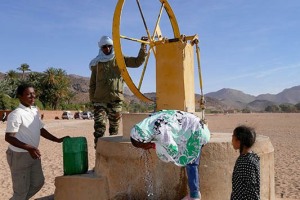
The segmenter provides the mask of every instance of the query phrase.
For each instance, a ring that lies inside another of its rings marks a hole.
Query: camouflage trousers
[[[106,130],[107,119],[109,122],[109,134],[112,135],[117,135],[118,133],[119,126],[121,119],[122,115],[121,110],[122,112],[122,101],[115,101],[117,102],[107,103],[94,103],[94,131],[95,143],[97,143],[98,138],[103,136]]]

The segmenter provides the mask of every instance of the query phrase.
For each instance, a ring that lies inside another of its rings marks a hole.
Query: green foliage
[[[17,67],[17,70],[22,71],[22,79],[23,79],[26,77],[24,76],[26,71],[31,71],[29,68],[31,67],[26,63],[24,63],[22,64],[21,65],[18,69]]]
[[[279,107],[280,107],[282,112],[289,113],[296,112],[297,108],[296,109],[295,105],[289,104],[280,104]]]
[[[19,100],[18,99],[14,99],[9,96],[6,94],[0,94],[0,109],[3,110],[12,110],[18,107],[19,103]]]
[[[36,99],[35,102],[35,104],[39,109],[44,110],[44,106],[40,100],[38,99]]]
[[[17,69],[23,72],[21,78],[16,71],[12,70],[8,71],[4,80],[0,84],[0,94],[5,94],[12,98],[9,100],[2,97],[0,104],[3,108],[13,109],[18,106],[18,99],[14,100],[15,94],[16,89],[21,83],[28,82],[34,86],[37,96],[36,105],[41,109],[50,109],[48,110],[57,109],[61,107],[66,107],[70,109],[80,105],[73,105],[69,104],[70,99],[75,95],[70,91],[70,81],[65,71],[61,69],[52,68],[48,68],[44,73],[30,72],[25,78],[24,73],[27,71],[31,71],[28,64],[24,63]]]
[[[18,73],[14,70],[9,70],[6,74],[6,79],[12,79],[17,80],[19,77]]]
[[[11,110],[12,110],[16,109],[19,105],[19,99],[15,98],[13,99],[11,99]]]
[[[10,87],[8,81],[5,79],[1,81],[0,84],[0,94],[8,94],[12,91],[10,91]]]
[[[215,114],[224,113],[224,111],[211,109],[205,109],[205,113],[208,114]],[[200,109],[196,110],[196,112],[203,112],[201,111],[203,110]]]
[[[63,103],[60,105],[60,109],[63,110],[82,110],[83,107],[82,104],[73,104],[67,103]]]
[[[251,113],[251,110],[248,108],[244,108],[243,110],[242,108],[242,113]]]
[[[277,105],[270,105],[266,107],[265,110],[267,112],[271,112],[276,113],[277,112],[281,112],[281,108]]]
[[[298,112],[299,110],[300,112],[300,102],[295,105],[295,106]]]
[[[16,96],[15,92],[18,85],[20,84],[21,80],[20,80],[17,72],[13,70],[11,70],[7,72],[5,78],[2,82],[4,88],[0,91],[8,95],[13,98],[17,97]]]
[[[11,108],[11,98],[7,95],[2,93],[1,95],[0,93],[0,109],[3,110],[10,110]]]
[[[44,71],[43,73],[31,72],[25,75],[25,71],[31,71],[29,65],[24,63],[16,70],[22,71],[22,78],[15,70],[11,70],[6,73],[5,79],[0,82],[0,109],[14,109],[18,106],[19,102],[15,95],[16,88],[20,83],[27,82],[31,83],[34,87],[37,95],[36,104],[40,109],[53,110],[61,109],[64,110],[93,110],[91,103],[79,104],[71,104],[70,102],[75,94],[70,89],[70,81],[66,73],[63,69],[58,69],[51,67]],[[124,102],[123,107],[124,112],[142,113],[145,112],[153,112],[156,107],[155,103],[148,103],[132,101],[130,102]],[[286,104],[267,106],[265,109],[266,112],[300,112],[300,101],[297,105]],[[224,112],[221,110],[212,110],[206,109],[205,113],[217,113]],[[247,107],[241,111],[247,113],[252,112]],[[202,110],[197,110],[195,111],[199,112]]]
[[[123,105],[123,111],[126,112],[134,113],[138,113],[153,112],[154,111],[156,106],[155,103],[149,103],[139,102],[131,101],[129,102],[124,102]]]
[[[32,84],[37,91],[35,91],[38,96],[40,95],[38,94],[42,93],[38,90],[41,88],[41,84],[40,86],[43,77],[41,76],[44,74],[36,72],[32,72],[30,73],[29,73],[27,77],[27,81]]]
[[[59,109],[60,105],[64,104],[69,98],[72,94],[69,89],[70,83],[70,81],[65,71],[61,69],[56,69],[51,67],[46,70],[42,75],[40,81],[37,86],[37,87],[39,91],[39,96],[40,100],[44,103],[45,107],[47,107],[55,110]]]

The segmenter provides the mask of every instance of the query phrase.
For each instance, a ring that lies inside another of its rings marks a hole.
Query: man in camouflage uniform
[[[94,137],[95,147],[96,147],[98,139],[104,135],[106,128],[107,117],[109,121],[109,134],[114,135],[118,134],[119,125],[122,115],[122,106],[124,98],[123,91],[124,81],[119,70],[115,57],[113,45],[113,41],[107,36],[103,36],[98,43],[99,49],[100,47],[98,56],[91,61],[90,64],[91,73],[89,94],[90,100],[93,104],[94,108]],[[146,45],[142,44],[139,52],[138,57],[128,57],[124,56],[125,62],[127,67],[137,68],[145,61],[146,53]],[[147,37],[142,37],[142,40],[147,40]]]

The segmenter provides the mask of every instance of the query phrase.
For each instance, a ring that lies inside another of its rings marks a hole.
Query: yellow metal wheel
[[[158,0],[158,12],[156,18],[156,22],[152,26],[153,32],[154,33],[150,34],[146,20],[146,17],[142,8],[140,0],[135,0],[135,4],[137,5],[137,10],[141,19],[141,25],[144,27],[143,32],[139,33],[139,37],[137,36],[128,36],[123,33],[123,31],[130,29],[132,34],[132,29],[137,30],[131,25],[135,25],[135,17],[124,17],[122,23],[127,20],[131,20],[131,22],[127,22],[127,26],[123,29],[121,35],[121,16],[125,14],[124,9],[125,4],[126,6],[125,0],[119,0],[116,6],[113,18],[113,23],[112,36],[113,40],[116,59],[123,78],[130,90],[141,100],[146,102],[150,102],[154,101],[145,96],[141,90],[141,86],[144,78],[145,73],[150,56],[153,54],[153,59],[155,59],[155,46],[158,42],[162,42],[167,39],[180,39],[180,33],[176,18],[167,0]],[[124,58],[124,53],[122,49],[122,43],[124,40],[140,44],[144,43],[148,45],[148,54],[142,70],[140,79],[138,84],[135,84],[130,75],[127,69]],[[169,21],[170,30],[166,32],[166,36],[162,34],[163,30],[166,26],[162,21],[162,17],[164,13],[167,13],[167,21]],[[152,6],[153,1],[145,0],[142,2],[148,5],[146,6]],[[149,41],[143,41],[139,38],[142,36],[147,36]],[[134,3],[134,0],[128,0],[128,3]],[[149,9],[146,9],[146,15]],[[153,20],[153,16],[149,18]],[[153,81],[155,85],[155,77]],[[132,10],[132,7],[129,8]]]

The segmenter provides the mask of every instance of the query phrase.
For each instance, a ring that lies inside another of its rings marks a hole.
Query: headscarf
[[[91,61],[89,65],[90,69],[92,66],[96,66],[98,62],[105,62],[109,61],[113,59],[115,55],[113,46],[113,42],[111,38],[107,36],[103,36],[98,43],[99,48],[99,52],[97,56],[93,59]],[[101,48],[104,45],[112,45],[111,53],[108,55],[104,54]]]

